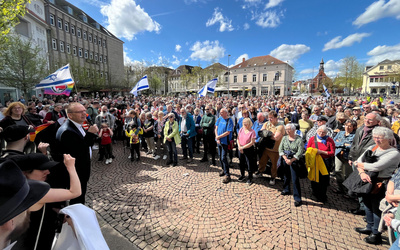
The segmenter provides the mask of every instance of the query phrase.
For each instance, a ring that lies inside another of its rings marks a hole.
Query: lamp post
[[[228,58],[228,98],[230,95],[230,68],[229,65],[230,67],[229,60],[231,55],[229,53]]]

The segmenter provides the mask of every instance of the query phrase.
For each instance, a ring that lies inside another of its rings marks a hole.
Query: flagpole
[[[78,95],[77,84],[78,83],[74,80],[74,85],[77,96]],[[70,67],[70,73],[73,80],[74,78],[73,73],[71,70],[71,69]]]

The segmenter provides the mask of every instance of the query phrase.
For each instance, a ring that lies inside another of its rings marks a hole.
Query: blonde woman
[[[253,172],[256,168],[256,159],[255,148],[254,143],[255,145],[256,136],[255,132],[252,128],[253,122],[248,118],[243,119],[243,127],[239,131],[237,141],[238,148],[239,152],[240,168],[241,175],[237,181],[244,181],[245,177],[245,168],[248,172],[247,184],[252,185]]]

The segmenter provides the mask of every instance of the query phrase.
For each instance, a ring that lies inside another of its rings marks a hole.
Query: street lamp
[[[229,65],[230,67],[229,60],[231,55],[229,53],[228,58],[228,98],[230,95],[230,68]]]

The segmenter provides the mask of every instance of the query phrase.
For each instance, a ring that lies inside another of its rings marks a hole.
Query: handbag
[[[367,194],[371,193],[371,191],[374,185],[374,181],[373,180],[378,176],[378,172],[374,172],[366,171],[365,173],[370,176],[371,180],[372,183],[367,182],[363,182],[358,171],[354,170],[349,176],[343,183],[343,184],[349,191],[349,192],[361,194]]]
[[[228,146],[228,150],[233,150],[234,146],[234,140],[230,140]]]
[[[301,155],[300,159],[296,161],[292,165],[293,170],[295,171],[298,178],[301,179],[307,178],[308,174],[308,170],[305,163],[305,155]]]

